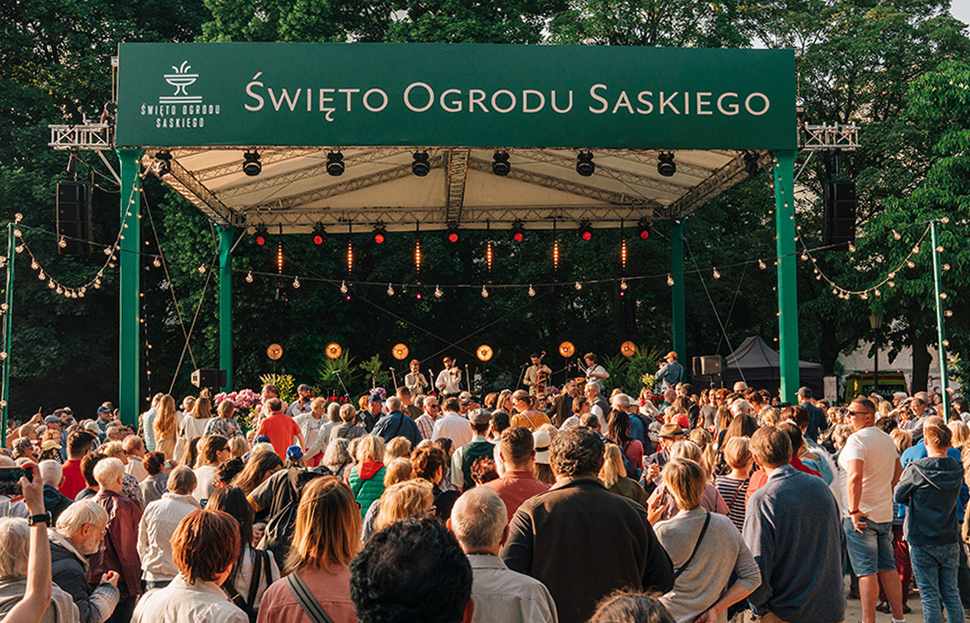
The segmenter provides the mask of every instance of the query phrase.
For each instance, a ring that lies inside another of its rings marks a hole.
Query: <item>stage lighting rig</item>
[[[413,154],[412,172],[415,176],[424,177],[428,175],[430,171],[429,155],[428,155],[427,151],[418,151]]]
[[[342,153],[338,151],[330,151],[327,156],[327,162],[326,169],[328,174],[335,177],[343,174],[345,170]]]
[[[676,172],[676,165],[674,161],[674,152],[659,152],[657,170],[660,175],[666,177],[672,177]]]
[[[593,235],[590,221],[587,218],[581,221],[579,226],[580,236],[583,241],[590,241]]]
[[[244,153],[243,172],[248,176],[259,176],[261,169],[260,154],[255,150]]]
[[[595,165],[593,162],[593,154],[589,151],[581,151],[578,155],[576,170],[579,175],[585,177],[589,177],[593,175],[595,171]]]
[[[496,151],[493,156],[492,171],[495,175],[502,176],[507,176],[511,170],[511,166],[509,162],[509,155],[507,151]]]
[[[265,246],[268,241],[268,229],[263,225],[258,225],[255,230],[254,239],[257,246]]]
[[[523,242],[525,233],[525,228],[522,219],[517,219],[513,224],[511,230],[511,239],[515,242]]]

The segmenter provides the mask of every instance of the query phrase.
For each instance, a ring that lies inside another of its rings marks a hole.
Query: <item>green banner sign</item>
[[[119,146],[445,146],[525,148],[792,149],[797,148],[794,53],[789,50],[682,49],[605,46],[522,46],[500,45],[228,43],[222,44],[122,44],[120,51],[119,103],[116,142]]]

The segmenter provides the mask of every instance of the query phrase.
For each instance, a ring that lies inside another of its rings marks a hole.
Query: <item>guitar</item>
[[[537,402],[546,397],[546,391],[547,375],[545,366],[543,366],[542,361],[546,353],[545,351],[542,351],[539,358],[535,387],[535,394]]]

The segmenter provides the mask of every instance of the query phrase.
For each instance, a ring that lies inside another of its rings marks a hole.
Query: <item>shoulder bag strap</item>
[[[702,541],[708,527],[710,520],[711,513],[706,511],[705,521],[693,550],[689,558],[679,569],[675,571],[673,578],[675,581],[686,569],[689,566],[696,554]]]
[[[312,594],[302,579],[297,572],[293,572],[286,577],[286,582],[292,593],[312,623],[334,623],[322,606]]]
[[[264,559],[268,561],[268,555],[265,551],[252,549],[253,559],[253,568],[249,590],[247,600],[247,604],[251,609],[255,610],[255,603],[261,577],[262,568],[261,563]],[[271,584],[271,579],[267,573],[267,585]]]
[[[733,508],[734,504],[737,499],[740,492],[742,488],[745,488],[745,484],[750,482],[750,475],[749,478],[741,482],[736,489],[731,501],[728,505],[729,513]]]

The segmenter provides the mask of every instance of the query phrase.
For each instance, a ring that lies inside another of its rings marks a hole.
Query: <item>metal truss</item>
[[[654,167],[659,163],[657,151],[640,152],[634,151],[619,151],[610,155]],[[693,177],[704,179],[711,175],[713,170],[693,165],[678,161],[676,163],[677,173]],[[739,152],[730,152],[732,156]]]
[[[446,173],[446,199],[445,214],[447,223],[457,223],[461,221],[470,154],[470,150],[464,149],[453,149],[448,151]]]
[[[824,123],[820,125],[803,124],[800,128],[800,149],[808,151],[837,150],[836,149],[850,151],[859,148],[859,127],[853,124],[847,125],[837,124],[829,125]]]
[[[719,169],[710,174],[708,178],[695,186],[680,198],[664,209],[664,216],[668,218],[682,218],[698,208],[704,203],[712,199],[733,185],[739,176],[747,176],[745,169],[746,162],[743,153],[739,153],[736,157]],[[770,170],[772,158],[768,152],[759,153],[759,168]]]
[[[596,163],[596,174],[601,177],[614,179],[626,184],[639,186],[662,192],[679,196],[684,191],[685,187],[655,179],[655,178],[613,168]],[[575,169],[577,159],[563,156],[557,153],[546,151],[532,151],[516,150],[514,155],[535,161],[562,167],[571,171]]]
[[[195,206],[213,222],[218,225],[242,226],[246,220],[243,215],[224,204],[175,159],[169,161],[170,172],[162,172],[156,159],[146,154],[141,161],[153,173],[163,181],[175,189]]]
[[[49,125],[51,136],[49,146],[56,150],[110,151],[114,149],[113,140],[113,129],[111,125],[103,123],[89,123],[85,122],[78,125]]]
[[[260,153],[261,164],[265,165],[308,156],[322,151],[316,147],[312,149],[296,149],[268,150]],[[220,177],[241,171],[242,159],[224,164],[196,170],[194,174],[197,180],[201,182]]]

